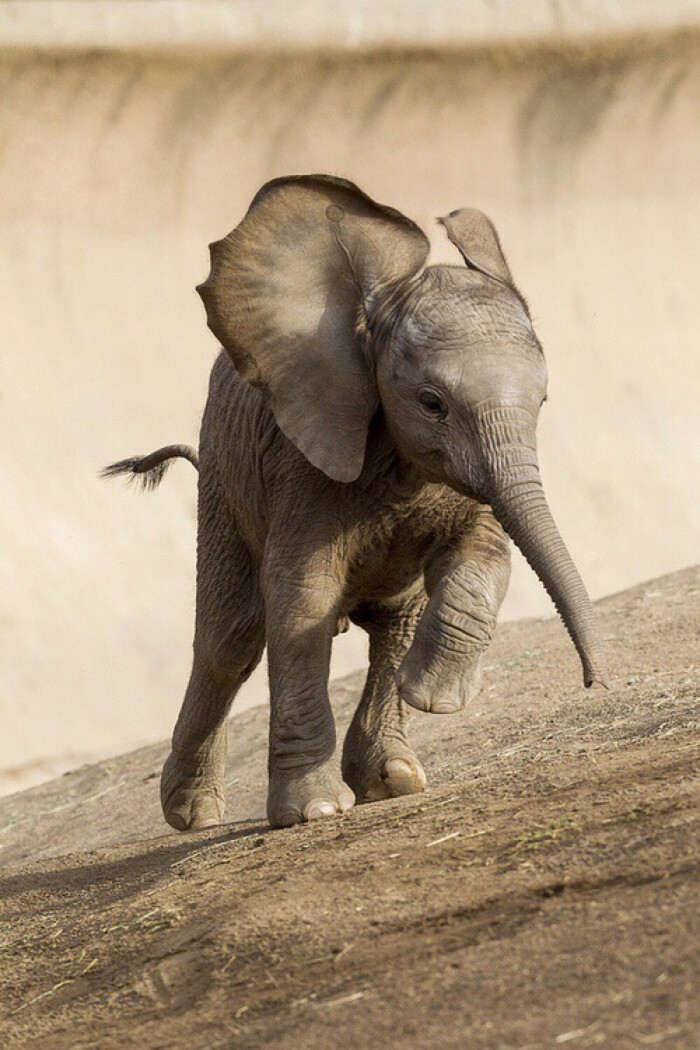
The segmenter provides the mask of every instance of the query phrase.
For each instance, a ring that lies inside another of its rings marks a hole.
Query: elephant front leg
[[[426,584],[430,598],[425,612],[417,628],[414,641],[398,671],[397,682],[400,697],[412,707],[434,713],[455,713],[478,693],[481,685],[482,658],[495,629],[498,611],[506,592],[510,573],[510,552],[507,538],[488,508],[480,507],[473,525],[457,546],[437,557],[426,572]]]
[[[426,786],[425,772],[408,741],[407,730],[409,711],[399,696],[396,681],[396,672],[410,646],[427,598],[421,585],[420,590],[391,605],[367,605],[355,621],[366,630],[370,639],[370,664],[363,694],[345,738],[342,764],[343,776],[355,793],[358,802],[367,802],[421,792]]]
[[[337,625],[338,591],[328,587],[328,577],[320,571],[301,580],[268,574],[266,583],[267,633],[271,702],[269,765],[268,819],[273,826],[282,827],[337,814],[350,809],[355,801],[353,792],[341,779],[333,762],[336,741],[334,720],[327,691],[331,644]]]

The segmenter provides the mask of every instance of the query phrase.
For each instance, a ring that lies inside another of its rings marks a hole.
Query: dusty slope
[[[164,749],[155,746],[0,801],[3,853],[0,980],[4,1045],[48,1048],[255,1047],[530,1047],[691,1048],[699,1032],[691,990],[700,903],[695,879],[697,795],[694,790],[700,572],[690,569],[605,600],[599,605],[614,672],[614,691],[582,691],[575,658],[557,621],[506,624],[493,644],[484,690],[471,711],[455,719],[415,717],[415,734],[432,775],[425,796],[364,807],[327,824],[270,833],[262,819],[266,719],[259,709],[235,718],[229,792],[231,825],[187,838],[166,832],[157,815],[155,774]],[[336,689],[337,709],[345,721],[360,684],[354,676]]]
[[[0,770],[50,758],[132,748],[169,734],[188,674],[193,601],[195,478],[183,463],[150,500],[97,481],[101,464],[172,441],[195,441],[214,346],[194,287],[208,272],[207,243],[235,225],[262,181],[288,172],[329,171],[344,175],[420,222],[432,237],[435,259],[455,259],[433,218],[468,203],[484,208],[497,222],[514,271],[532,306],[551,372],[550,399],[540,423],[541,464],[553,508],[594,597],[694,562],[699,559],[697,506],[687,496],[688,479],[699,472],[697,272],[700,268],[700,38],[697,33],[572,49],[339,56],[183,55],[30,52],[0,53],[0,446],[3,450],[0,497]],[[537,615],[549,607],[540,583],[518,560],[507,601],[508,615]],[[594,19],[601,3],[578,4],[581,17]],[[506,20],[505,5],[489,3],[492,17]],[[249,695],[266,690],[262,674],[249,685]],[[201,4],[181,4],[183,20]],[[610,2],[610,12],[639,6]],[[433,5],[425,4],[426,23],[433,23]]]

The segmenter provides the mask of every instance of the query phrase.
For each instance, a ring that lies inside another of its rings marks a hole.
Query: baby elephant
[[[585,684],[605,683],[605,662],[589,598],[550,513],[538,471],[535,430],[548,379],[543,353],[491,222],[477,210],[461,209],[440,220],[466,266],[426,266],[429,244],[421,229],[394,209],[379,205],[348,181],[324,175],[279,178],[262,186],[238,228],[211,246],[211,275],[199,289],[211,329],[224,348],[213,367],[200,437],[196,627],[192,672],[161,780],[164,817],[177,830],[200,829],[223,819],[227,712],[236,693],[268,648],[271,700],[268,817],[278,827],[338,814],[361,802],[420,792],[427,777],[407,738],[407,706],[432,713],[456,713],[479,690],[482,663],[509,580],[509,537],[518,545],[554,600],[580,656]],[[344,743],[341,778],[334,767],[335,729],[327,689],[332,638],[351,620],[370,635],[368,680]],[[176,445],[146,457],[115,464],[106,473],[133,473],[154,485],[173,456],[196,457],[193,451]]]

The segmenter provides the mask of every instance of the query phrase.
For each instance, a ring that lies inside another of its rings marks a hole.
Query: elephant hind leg
[[[356,794],[358,802],[367,802],[419,792],[426,787],[426,777],[422,766],[408,742],[407,727],[410,712],[399,696],[396,684],[396,672],[412,642],[417,624],[425,607],[427,597],[422,587],[390,604],[373,603],[363,607],[359,616],[353,617],[370,635],[370,665],[363,693],[344,742],[342,766],[344,778]]]
[[[220,823],[224,814],[224,773],[227,747],[226,718],[235,695],[260,661],[265,644],[264,605],[259,584],[259,571],[228,510],[217,494],[206,491],[206,481],[200,493],[198,541],[197,608],[192,671],[180,713],[173,733],[171,753],[166,761],[161,778],[161,802],[165,819],[177,830],[194,830]]]

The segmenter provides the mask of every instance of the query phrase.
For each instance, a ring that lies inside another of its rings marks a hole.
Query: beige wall
[[[434,47],[441,52],[527,43],[599,41],[696,28],[700,17],[700,0],[562,0],[411,0],[206,0],[4,0],[0,6],[0,39],[13,48],[88,49],[124,49],[222,53],[253,51],[256,55],[282,51],[288,53],[314,50],[334,54]]]
[[[691,35],[560,52],[556,49],[431,55],[161,56],[7,51],[0,64],[0,347],[0,583],[0,709],[0,769],[49,756],[118,750],[169,734],[187,677],[193,608],[195,478],[187,464],[178,464],[160,491],[149,497],[98,482],[96,472],[103,463],[171,441],[194,441],[215,348],[193,287],[207,273],[207,243],[234,226],[260,183],[284,172],[326,171],[343,175],[423,224],[433,240],[435,261],[453,258],[432,218],[458,206],[479,205],[496,220],[517,279],[528,297],[549,362],[551,384],[540,430],[542,467],[552,506],[594,597],[698,560],[698,511],[688,486],[698,475],[698,277],[700,258],[700,46]],[[528,569],[518,561],[505,612],[508,616],[546,614],[551,606]],[[361,642],[344,639],[337,672],[361,660]],[[264,693],[261,677],[247,687],[248,699]]]

